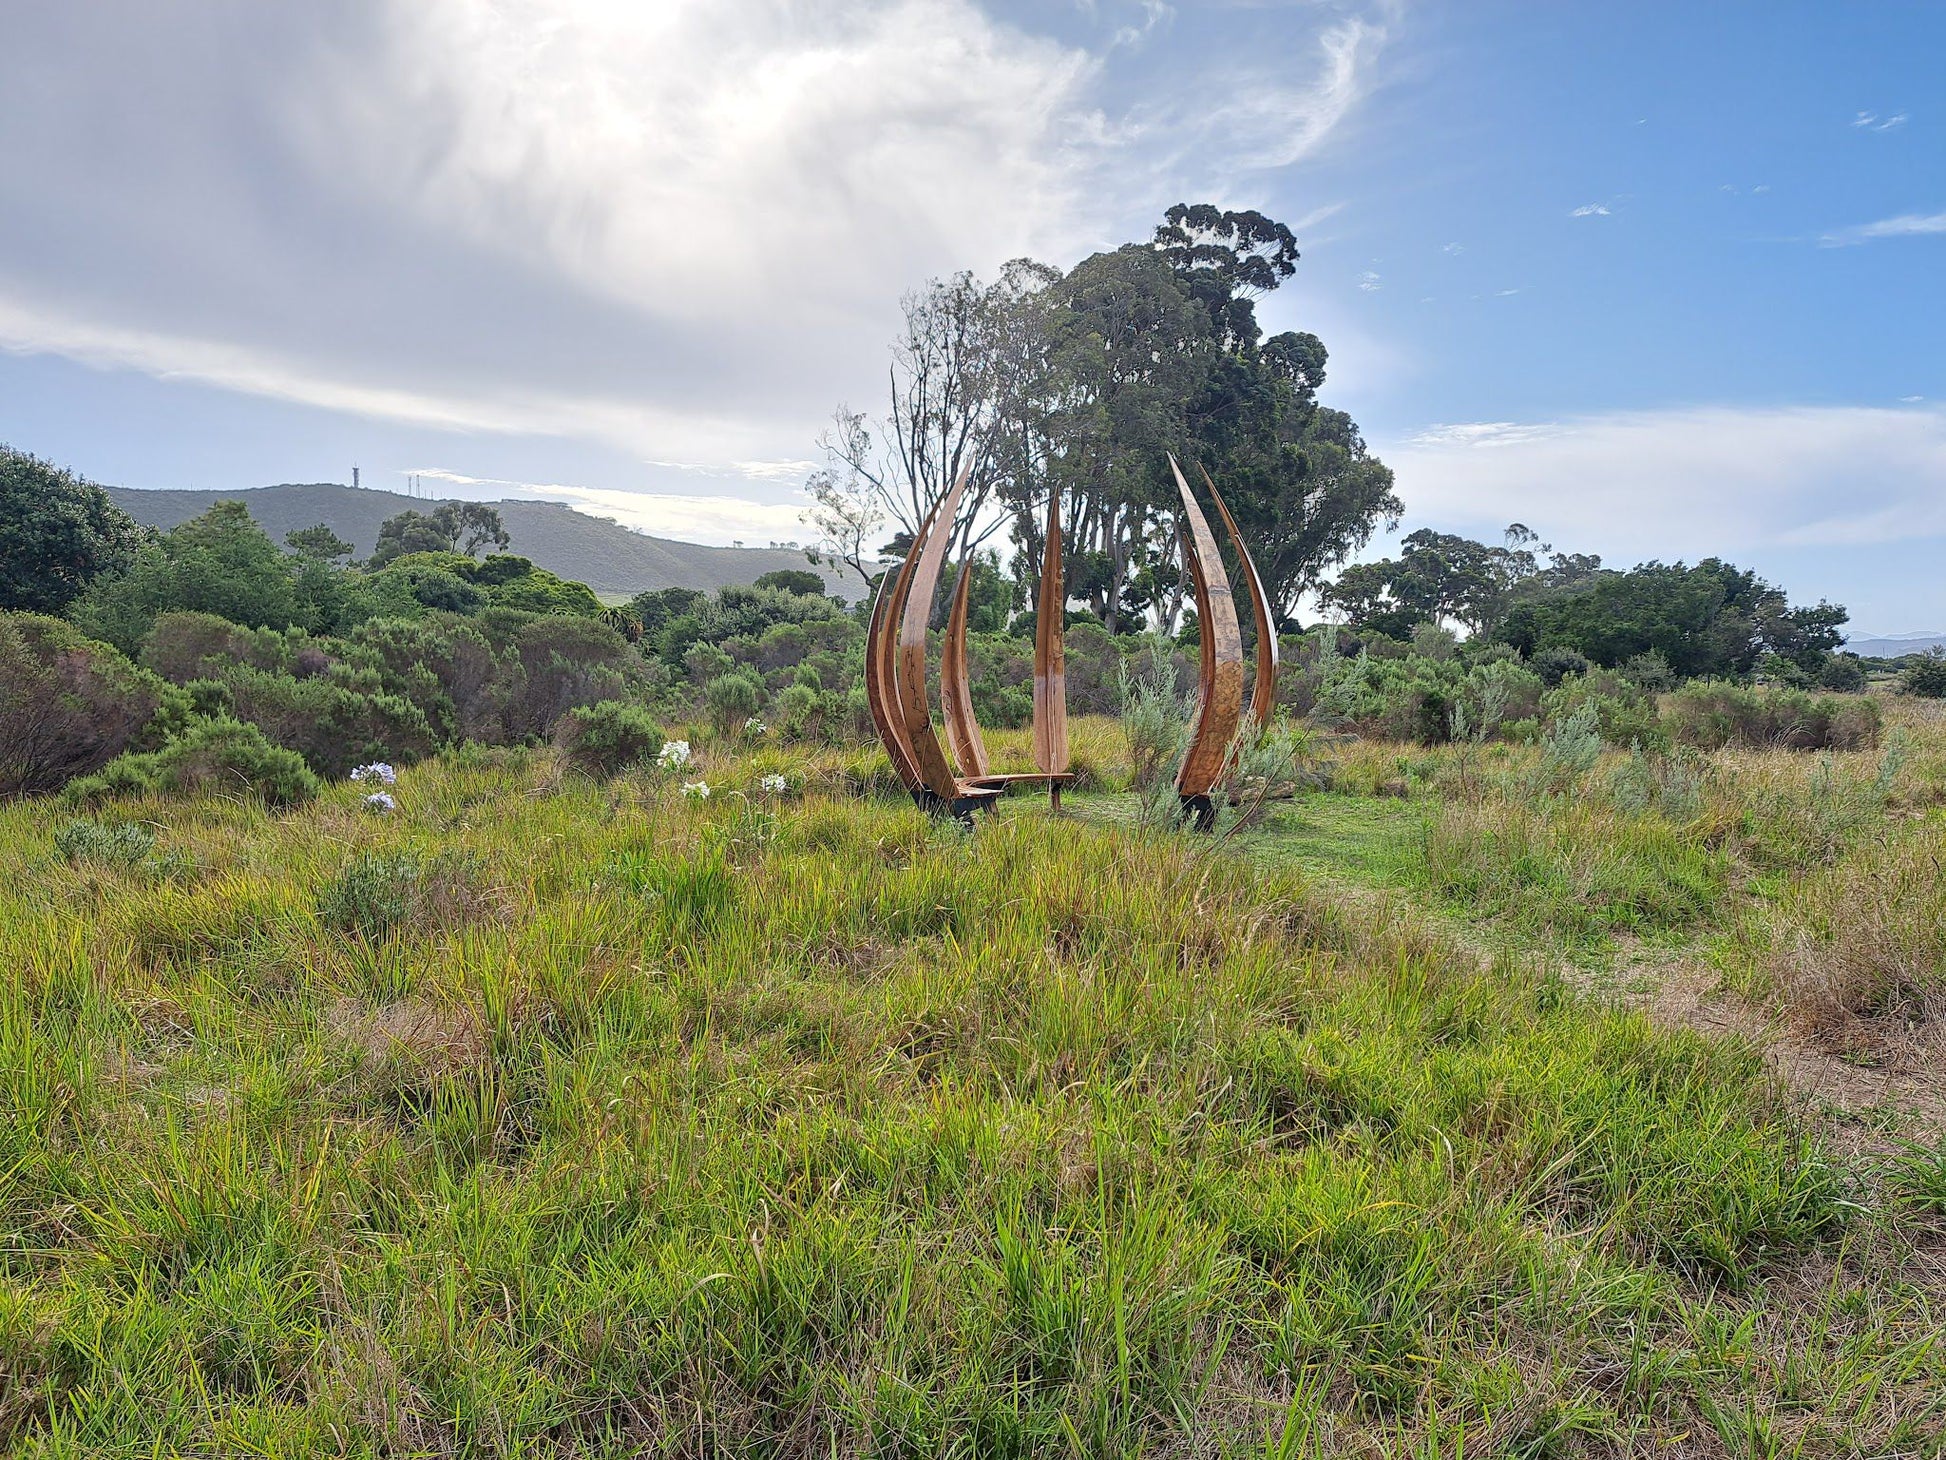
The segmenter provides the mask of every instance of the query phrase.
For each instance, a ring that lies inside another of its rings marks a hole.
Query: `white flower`
[[[386,814],[396,809],[396,799],[388,793],[380,791],[369,794],[363,798],[362,804],[367,810],[377,814]]]
[[[759,782],[759,789],[768,794],[781,794],[787,791],[789,787],[788,779],[783,774],[769,774],[761,778]]]
[[[687,740],[665,741],[658,755],[658,762],[663,768],[680,769],[686,766],[691,758],[691,746]]]
[[[767,733],[768,726],[760,717],[752,716],[747,719],[744,726],[745,731],[754,736],[761,736]]]
[[[711,793],[710,788],[706,781],[684,782],[681,788],[681,793],[684,797],[701,800],[707,800]]]
[[[367,782],[388,785],[396,784],[396,773],[394,767],[387,763],[373,763],[359,766],[350,772],[349,779],[355,782]]]

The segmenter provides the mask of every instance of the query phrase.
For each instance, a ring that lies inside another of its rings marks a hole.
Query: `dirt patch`
[[[1795,1090],[1863,1124],[1868,1146],[1890,1146],[1892,1137],[1913,1135],[1912,1124],[1946,1132],[1946,1038],[1938,1024],[1919,1027],[1903,1038],[1875,1037],[1868,1053],[1857,1045],[1845,1050],[1723,990],[1713,970],[1676,958],[1657,969],[1632,964],[1638,977],[1621,998],[1663,1025],[1745,1038],[1762,1051],[1769,1065]]]

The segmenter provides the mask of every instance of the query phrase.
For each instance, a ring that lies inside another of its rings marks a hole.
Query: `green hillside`
[[[612,597],[672,586],[708,590],[731,584],[747,584],[768,571],[809,567],[802,550],[714,547],[648,536],[559,504],[527,500],[493,502],[512,537],[512,551],[561,576],[589,584],[598,594]],[[312,482],[233,491],[106,488],[114,502],[140,522],[165,529],[202,513],[218,500],[241,500],[272,538],[281,542],[286,531],[322,522],[353,544],[361,556],[372,551],[381,522],[405,510],[429,511],[435,503],[397,493]],[[826,573],[830,591],[856,597],[858,585]]]

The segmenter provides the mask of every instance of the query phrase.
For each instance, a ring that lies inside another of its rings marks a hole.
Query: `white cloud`
[[[1908,114],[1903,111],[1883,119],[1870,111],[1858,111],[1851,125],[1855,128],[1877,132],[1885,132],[1898,128],[1908,121]]]
[[[490,501],[515,498],[555,501],[654,536],[725,546],[739,540],[747,545],[806,540],[811,535],[801,519],[801,504],[761,502],[733,496],[642,492],[478,477],[434,467],[415,469],[418,476],[441,483],[445,494],[467,499]]]
[[[1834,231],[1823,235],[1819,241],[1821,246],[1830,247],[1852,246],[1886,238],[1946,234],[1946,211],[1929,215],[1906,214]]]
[[[1207,59],[1146,110],[1111,116],[1102,107],[1112,58],[1027,33],[962,0],[351,0],[328,6],[156,6],[139,0],[9,10],[0,89],[0,349],[45,352],[375,417],[457,430],[543,433],[597,440],[651,461],[794,464],[836,400],[877,398],[899,292],[959,266],[989,270],[1020,252],[1070,259],[1120,225],[1103,207],[1144,214],[1317,151],[1369,89],[1393,0],[1371,0],[1373,19],[1336,13],[1310,21],[1269,66]],[[1146,24],[1166,24],[1168,5],[1139,0]]]
[[[1708,408],[1622,413],[1543,423],[1491,422],[1436,426],[1383,450],[1412,518],[1467,530],[1496,531],[1510,521],[1523,521],[1557,543],[1623,558],[1738,551],[1763,546],[1870,544],[1946,534],[1946,409],[1808,408],[1788,409]]]
[[[1357,287],[1363,292],[1376,292],[1382,287],[1382,280],[1379,274],[1369,269],[1360,273],[1357,277]]]
[[[1588,203],[1575,208],[1570,212],[1569,217],[1579,218],[1595,216],[1610,216],[1611,210],[1608,205],[1600,203]]]

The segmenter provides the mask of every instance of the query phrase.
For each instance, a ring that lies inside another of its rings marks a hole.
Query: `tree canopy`
[[[113,504],[101,487],[31,455],[0,445],[0,609],[61,613],[98,577],[126,569],[147,533]]]

